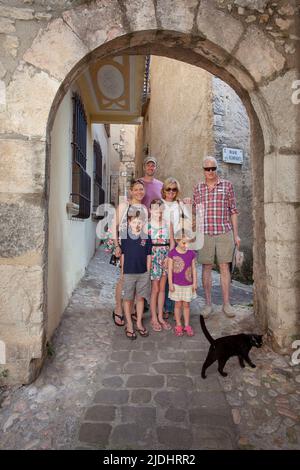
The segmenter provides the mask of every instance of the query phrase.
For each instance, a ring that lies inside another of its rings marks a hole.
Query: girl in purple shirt
[[[185,333],[189,336],[193,336],[194,332],[190,324],[190,301],[196,298],[197,280],[197,275],[195,261],[196,253],[188,248],[191,238],[190,234],[182,230],[175,234],[175,239],[177,246],[169,252],[168,274],[169,288],[169,298],[175,301],[175,305],[174,314],[176,323],[175,330],[175,336],[181,336]],[[183,327],[181,322],[182,314],[183,309],[184,327]]]

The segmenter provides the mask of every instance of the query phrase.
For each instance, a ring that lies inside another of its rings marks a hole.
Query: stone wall
[[[263,0],[103,0],[76,2],[55,0],[45,1],[2,0],[0,8],[0,136],[1,154],[6,156],[0,162],[0,339],[6,362],[2,367],[9,369],[8,380],[23,383],[33,380],[43,360],[46,310],[45,295],[45,269],[47,263],[49,150],[51,128],[59,105],[70,86],[90,61],[112,54],[124,53],[162,55],[203,68],[232,86],[244,103],[250,119],[252,163],[255,177],[253,182],[255,313],[264,330],[268,332],[274,347],[286,351],[296,333],[300,335],[299,322],[300,289],[298,258],[291,255],[287,264],[285,253],[299,253],[299,186],[300,162],[299,101],[292,101],[292,87],[299,78],[299,3],[293,0],[278,0],[271,3]]]
[[[214,149],[212,111],[211,102],[212,98],[211,75],[205,71],[190,65],[163,57],[151,56],[150,81],[151,97],[147,113],[144,120],[145,124],[143,132],[144,136],[143,144],[137,143],[137,148],[148,147],[149,154],[155,156],[158,161],[157,179],[163,180],[170,176],[176,177],[180,181],[183,197],[192,196],[192,187],[199,179],[202,174],[202,160],[204,155],[213,153]],[[142,161],[141,153],[137,160]],[[141,171],[141,164],[138,169]]]
[[[111,153],[114,157],[114,164],[112,170],[113,177],[117,177],[114,188],[114,192],[112,200],[116,206],[119,204],[119,198],[127,197],[130,184],[130,182],[136,173],[135,164],[135,132],[136,126],[127,124],[115,124],[111,126],[111,144],[112,146]],[[120,144],[117,152],[113,146],[114,143]]]
[[[213,131],[215,144],[215,154],[219,163],[219,172],[224,178],[229,180],[233,183],[235,192],[237,198],[239,213],[238,221],[239,227],[239,234],[242,241],[241,249],[245,254],[245,261],[243,266],[241,279],[251,281],[252,277],[252,271],[253,257],[252,253],[253,237],[252,193],[252,176],[250,150],[250,125],[246,110],[242,102],[233,89],[224,82],[216,77],[212,77],[214,125]],[[243,153],[243,165],[224,162],[222,152],[224,147],[241,149]]]

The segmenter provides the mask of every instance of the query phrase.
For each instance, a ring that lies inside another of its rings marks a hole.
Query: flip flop
[[[133,332],[127,330],[127,328],[125,328],[125,334],[128,339],[133,340],[137,339],[137,335],[136,335],[135,331],[131,331]]]
[[[113,311],[112,316],[114,322],[116,326],[122,326],[122,328],[125,324],[124,317],[124,315],[119,315],[114,312],[116,311]],[[120,319],[121,322],[124,322],[122,323],[117,323],[116,318],[116,317]]]
[[[149,336],[149,332],[144,328],[142,329],[138,329],[137,327],[136,331],[140,334],[140,336],[144,337],[148,337]]]
[[[171,324],[164,320],[159,320],[159,322],[163,329],[168,331],[172,329],[172,328]]]
[[[162,327],[159,322],[155,322],[151,321],[150,323],[153,330],[153,331],[158,332],[160,332],[162,329]]]

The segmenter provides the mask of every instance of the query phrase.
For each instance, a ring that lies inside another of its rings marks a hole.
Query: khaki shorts
[[[215,256],[216,255],[218,264],[223,263],[228,263],[232,262],[233,252],[234,248],[233,231],[228,232],[223,234],[217,235],[204,235],[204,244],[202,249],[198,253],[198,262],[202,264],[214,264]]]
[[[146,272],[141,274],[124,274],[123,281],[123,300],[134,300],[135,296],[145,299],[149,301],[150,295],[150,272]]]

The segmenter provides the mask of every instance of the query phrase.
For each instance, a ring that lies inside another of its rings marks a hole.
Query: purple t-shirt
[[[196,255],[195,251],[191,250],[187,250],[184,254],[180,253],[174,248],[168,253],[168,257],[173,260],[173,283],[177,285],[183,286],[187,286],[192,285],[192,262]]]
[[[161,190],[163,186],[162,182],[156,179],[154,179],[150,182],[145,181],[142,177],[143,183],[144,181],[145,195],[142,201],[142,202],[147,208],[149,211],[152,200],[157,199],[161,199],[162,197]]]

